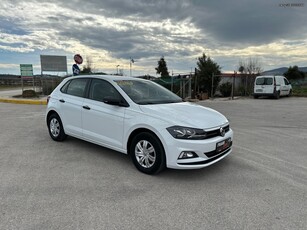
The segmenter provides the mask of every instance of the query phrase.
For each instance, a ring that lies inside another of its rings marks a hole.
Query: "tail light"
[[[50,94],[47,98],[47,104],[48,104],[51,97]]]

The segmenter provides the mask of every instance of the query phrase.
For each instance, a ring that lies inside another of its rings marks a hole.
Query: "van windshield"
[[[260,77],[262,78],[257,78],[256,83],[256,85],[272,85],[273,83],[273,78],[271,77]]]

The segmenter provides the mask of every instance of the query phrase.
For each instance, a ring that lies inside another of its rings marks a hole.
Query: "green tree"
[[[203,52],[202,56],[198,58],[197,66],[196,70],[198,79],[199,89],[200,90],[204,92],[207,92],[209,96],[212,96],[211,94],[212,90],[212,78],[214,75],[213,82],[213,96],[214,94],[218,86],[221,79],[221,75],[220,77],[221,71],[221,67],[209,57],[207,57]]]
[[[294,80],[304,78],[305,76],[304,72],[300,71],[298,68],[298,66],[294,66],[292,67],[290,66],[288,70],[286,70],[288,71],[284,73],[284,76],[288,79],[292,79]]]
[[[161,57],[159,61],[158,62],[158,67],[155,68],[156,72],[156,73],[161,75],[161,77],[169,77],[169,74],[166,62],[164,58],[165,57]]]

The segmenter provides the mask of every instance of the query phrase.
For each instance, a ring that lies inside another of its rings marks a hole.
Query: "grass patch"
[[[294,96],[307,97],[307,86],[295,86],[293,87],[293,91],[292,95]]]

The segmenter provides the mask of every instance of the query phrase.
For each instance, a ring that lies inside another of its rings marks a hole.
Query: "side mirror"
[[[120,98],[116,98],[111,96],[106,96],[108,97],[104,97],[103,100],[104,103],[117,106],[124,107],[129,107],[128,103],[124,101],[124,100]]]

